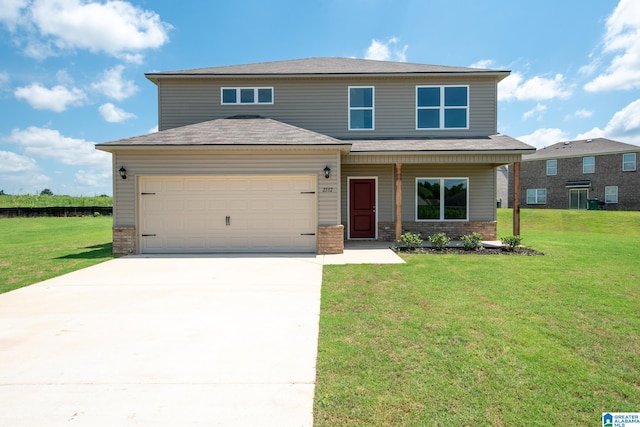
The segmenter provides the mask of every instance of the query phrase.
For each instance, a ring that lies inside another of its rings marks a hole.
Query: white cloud
[[[31,187],[26,191],[34,191],[38,188],[41,188],[50,182],[51,178],[43,175],[35,160],[29,157],[21,155],[8,151],[0,151],[0,188],[9,194],[14,193],[23,193],[25,184]]]
[[[616,53],[605,73],[598,76],[584,86],[585,90],[595,92],[608,90],[640,88],[640,3],[636,0],[620,0],[619,4],[607,20],[603,52],[605,54]]]
[[[383,42],[373,39],[370,46],[367,49],[365,59],[388,61],[394,61],[405,62],[407,61],[406,52],[408,48],[408,45],[398,46],[399,40],[398,38],[392,37],[387,42]]]
[[[104,72],[100,80],[92,85],[93,88],[111,98],[121,101],[131,96],[137,92],[138,88],[132,80],[125,80],[122,75],[124,68],[123,64],[117,66]]]
[[[38,158],[50,158],[67,165],[78,166],[86,166],[98,168],[111,168],[111,157],[108,153],[96,150],[93,142],[67,137],[62,135],[56,130],[31,126],[24,130],[14,129],[11,134],[6,140],[20,145],[24,150],[25,154]]]
[[[99,107],[99,111],[102,116],[107,122],[114,123],[118,123],[126,120],[132,118],[137,117],[133,114],[125,111],[117,107],[111,103],[105,103]]]
[[[20,22],[22,13],[22,9],[27,6],[28,0],[2,0],[2,5],[0,8],[0,22],[4,23],[8,27],[10,31],[15,31],[15,29]]]
[[[38,168],[35,160],[29,157],[16,154],[17,153],[6,151],[0,151],[0,169],[1,173],[14,173],[28,171],[34,171],[38,170]]]
[[[490,59],[483,59],[485,60],[480,60],[474,63],[469,66],[471,68],[480,68],[484,69],[489,68],[493,65],[494,61]]]
[[[66,110],[68,106],[80,105],[86,97],[85,93],[81,89],[73,88],[70,90],[63,86],[59,85],[49,89],[38,83],[34,83],[29,86],[21,87],[17,88],[14,92],[16,98],[26,100],[34,109],[45,109],[57,112],[61,112]]]
[[[547,109],[548,108],[544,105],[539,103],[534,108],[524,113],[523,118],[524,119],[526,120],[534,117],[538,120],[541,120],[544,115],[544,113]]]
[[[516,138],[522,141],[537,148],[542,148],[547,146],[567,139],[566,133],[560,129],[554,128],[541,128],[528,135],[521,136]]]
[[[157,125],[152,128],[148,130],[147,134],[154,133],[158,132],[159,128],[158,129],[158,125]]]
[[[15,40],[25,40],[25,54],[41,59],[53,55],[57,52],[78,49],[84,49],[94,52],[103,52],[126,60],[141,61],[140,51],[147,49],[160,47],[168,41],[168,35],[171,25],[162,21],[157,13],[145,10],[121,0],[108,0],[104,2],[81,0],[37,0],[23,1],[9,0],[10,7],[0,15],[0,19],[13,33],[20,29],[24,32]]]
[[[522,74],[515,72],[500,82],[498,88],[498,99],[508,101],[515,100],[519,101],[532,100],[538,101],[559,98],[564,99],[570,97],[572,93],[570,87],[564,83],[564,77],[560,74],[556,74],[554,78],[546,78],[538,76],[533,77],[525,81]]]
[[[596,138],[605,137],[605,135],[604,130],[601,129],[597,127],[595,127],[589,131],[586,132],[581,134],[578,134],[575,139],[576,140],[592,139]]]
[[[10,80],[10,77],[8,73],[6,72],[0,72],[0,89],[7,88]]]
[[[593,111],[586,110],[584,109],[579,109],[581,110],[577,110],[574,114],[575,117],[580,118],[589,118],[593,115]]]
[[[110,187],[112,180],[112,174],[111,169],[98,171],[96,170],[84,170],[80,169],[75,174],[75,178],[74,182],[80,187],[85,188],[97,188]]]

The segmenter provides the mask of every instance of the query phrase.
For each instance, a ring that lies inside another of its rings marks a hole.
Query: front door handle
[[[372,211],[374,214],[376,211],[376,206],[373,206]]]

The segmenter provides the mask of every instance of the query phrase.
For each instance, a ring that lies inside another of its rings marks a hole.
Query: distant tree
[[[0,195],[5,195],[5,194],[4,190],[0,190]]]
[[[53,192],[50,189],[46,188],[40,192],[41,197],[42,196],[53,196]]]

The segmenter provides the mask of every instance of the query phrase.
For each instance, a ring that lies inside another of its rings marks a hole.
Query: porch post
[[[395,239],[396,241],[400,240],[402,233],[402,173],[401,175],[402,163],[395,163],[394,167],[395,183]]]
[[[514,162],[513,165],[514,166],[513,171],[514,182],[513,191],[513,236],[520,236],[520,205],[521,189],[520,174],[520,170],[521,162]]]

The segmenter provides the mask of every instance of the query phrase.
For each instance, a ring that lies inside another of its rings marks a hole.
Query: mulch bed
[[[426,254],[431,254],[435,255],[444,254],[473,255],[496,255],[519,256],[540,256],[545,254],[530,248],[521,247],[516,251],[511,251],[505,248],[485,248],[475,251],[454,247],[448,247],[441,250],[437,250],[432,248],[421,248],[413,250],[405,247],[396,247],[392,249],[397,252],[405,253]]]

